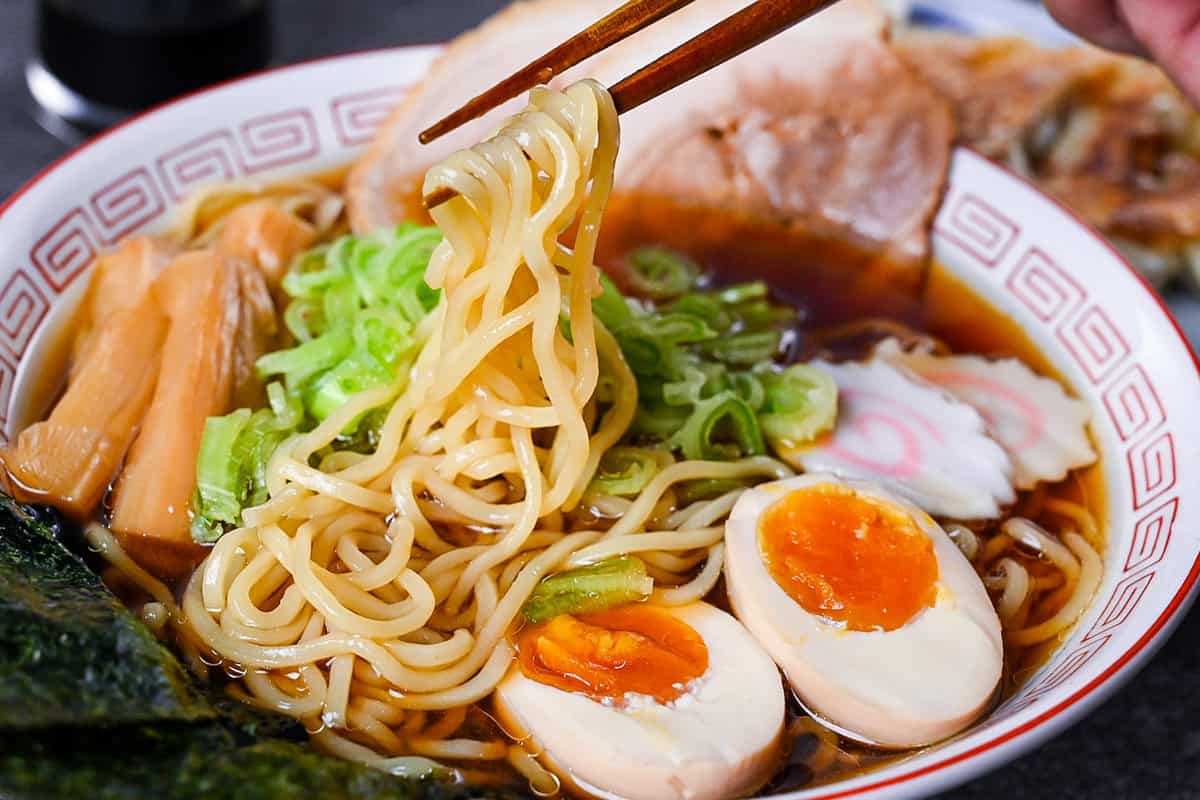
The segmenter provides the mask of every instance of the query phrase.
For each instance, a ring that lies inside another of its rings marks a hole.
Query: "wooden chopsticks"
[[[830,5],[837,0],[758,0],[609,88],[619,113],[628,111],[725,62]],[[545,83],[556,75],[687,5],[694,0],[630,0],[604,18],[473,99],[420,134],[419,140],[426,144],[538,84]]]
[[[538,85],[548,83],[552,78],[589,57],[624,39],[673,12],[689,4],[695,0],[630,0],[600,20],[474,98],[421,133],[418,138],[422,144],[427,144],[494,108],[504,102]]]
[[[735,57],[833,4],[838,0],[759,0],[750,5],[610,87],[610,91],[619,114],[628,111]],[[797,53],[797,69],[803,69],[803,53]]]

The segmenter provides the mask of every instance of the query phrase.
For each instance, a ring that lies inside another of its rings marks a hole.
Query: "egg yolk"
[[[518,660],[523,673],[532,680],[564,690],[586,694],[593,699],[620,702],[628,693],[648,695],[663,704],[682,696],[691,681],[703,675],[708,670],[708,651],[704,640],[691,626],[660,608],[643,604],[635,604],[580,616],[560,615],[544,623],[523,629],[517,636]]]
[[[857,631],[892,631],[935,602],[938,566],[931,542],[907,513],[847,488],[831,485],[820,485],[791,492],[769,507],[761,519],[759,531],[760,549],[772,578],[806,611]]]

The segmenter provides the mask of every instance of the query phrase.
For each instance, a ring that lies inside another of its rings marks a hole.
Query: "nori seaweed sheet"
[[[107,730],[70,729],[39,732],[36,736],[0,733],[0,795],[8,800],[65,800],[72,797],[93,800],[287,800],[309,797],[325,800],[455,800],[468,797],[483,800],[512,800],[522,795],[498,790],[485,790],[428,780],[401,779],[365,766],[316,753],[305,745],[279,740],[238,746],[239,735],[219,722],[123,726]]]
[[[4,800],[279,800],[316,796],[325,800],[513,800],[525,794],[423,780],[406,779],[312,751],[300,722],[240,703],[215,687],[195,685],[178,661],[138,619],[128,612],[81,560],[62,545],[40,515],[0,493],[0,797]]]
[[[49,528],[9,498],[0,494],[0,728],[33,728],[70,724],[110,724],[156,720],[187,720],[210,716],[213,712],[192,686],[178,660],[108,590],[93,572],[55,538]]]

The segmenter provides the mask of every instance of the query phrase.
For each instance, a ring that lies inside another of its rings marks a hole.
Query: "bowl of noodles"
[[[267,72],[174,102],[102,136],[48,169],[0,208],[0,382],[6,497],[0,500],[0,635],[26,645],[3,658],[0,784],[9,797],[66,796],[82,785],[112,796],[230,794],[249,781],[267,798],[303,787],[338,797],[900,797],[934,793],[1017,757],[1088,713],[1150,657],[1193,599],[1199,551],[1186,498],[1200,488],[1195,416],[1200,380],[1190,349],[1152,291],[1103,238],[1025,180],[955,141],[953,118],[891,51],[884,17],[850,1],[705,78],[619,119],[603,84],[625,65],[619,52],[520,98],[428,151],[414,141],[419,126],[491,81],[494,41],[519,54],[591,20],[594,3],[570,4],[548,32],[527,23],[538,3],[519,5],[452,44],[349,55]],[[766,96],[763,82],[801,46],[811,59],[801,86]],[[831,89],[891,69],[886,94],[833,102]]]

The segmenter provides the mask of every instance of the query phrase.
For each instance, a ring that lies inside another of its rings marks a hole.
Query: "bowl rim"
[[[779,797],[802,797],[806,800],[836,800],[875,793],[908,784],[908,792],[922,789],[943,790],[984,774],[1020,756],[1083,719],[1099,703],[1107,699],[1130,680],[1163,645],[1186,615],[1200,588],[1200,551],[1161,614],[1144,630],[1141,636],[1088,683],[1027,721],[963,752],[940,758],[932,752],[929,762],[908,770],[898,764],[899,774],[839,790],[837,783],[803,789]],[[0,204],[0,225],[8,211],[44,180],[69,163],[85,155],[89,149],[135,126],[145,119],[190,100],[215,95],[266,76],[300,68],[367,57],[444,48],[445,42],[428,42],[380,48],[365,48],[272,66],[194,90],[137,113],[61,155],[42,168]],[[1103,246],[1130,274],[1168,322],[1189,355],[1197,377],[1200,381],[1200,358],[1162,297],[1105,237],[1085,223],[1077,213],[1053,197],[1043,192],[1029,179],[967,147],[959,145],[955,148],[965,151],[1040,195],[1074,222],[1080,230]],[[1011,753],[989,764],[979,757],[1006,747]],[[942,774],[940,784],[918,786],[911,783],[950,769]],[[974,770],[966,763],[974,761]]]

